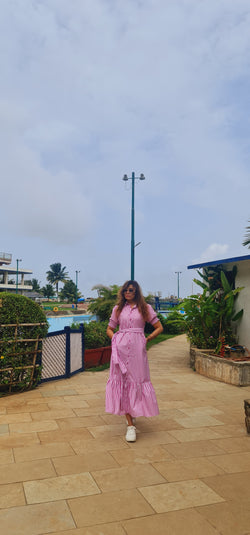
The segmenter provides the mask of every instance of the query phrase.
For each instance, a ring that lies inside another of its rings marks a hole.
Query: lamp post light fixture
[[[179,276],[182,272],[181,271],[178,271],[174,273],[177,274],[178,284],[178,301],[179,299]]]
[[[18,294],[18,272],[19,262],[23,261],[21,260],[23,259],[18,259],[16,260],[17,264],[16,277],[16,294]]]
[[[129,177],[125,174],[123,178],[124,181],[132,180],[132,197],[131,218],[131,280],[134,280],[134,248],[142,242],[138,242],[135,246],[134,235],[134,216],[135,212],[134,205],[134,190],[135,180],[145,180],[145,176],[141,173],[139,177],[136,177],[134,172],[132,172],[132,175],[133,176]]]
[[[76,293],[75,297],[76,303],[76,309],[77,311],[77,307],[78,295],[77,297],[78,289],[78,274],[81,272],[78,270],[76,270]]]

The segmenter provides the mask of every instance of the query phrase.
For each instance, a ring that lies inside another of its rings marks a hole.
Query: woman
[[[107,330],[107,334],[112,341],[112,351],[110,373],[106,389],[106,412],[126,416],[127,424],[126,441],[131,442],[136,442],[136,430],[133,418],[140,416],[148,417],[158,415],[159,411],[154,389],[150,380],[149,366],[147,357],[146,344],[162,332],[163,328],[152,307],[145,302],[139,284],[131,280],[124,283],[118,295],[118,303],[113,309]],[[149,322],[154,326],[154,330],[146,339],[144,333],[145,322]],[[119,332],[113,332],[119,323]]]

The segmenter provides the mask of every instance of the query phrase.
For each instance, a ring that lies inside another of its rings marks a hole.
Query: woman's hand
[[[163,332],[163,328],[161,323],[162,322],[158,321],[153,325],[154,329],[153,333],[150,334],[146,339],[146,343],[150,342],[152,340],[158,336],[159,334]]]
[[[108,325],[106,333],[108,337],[112,340],[112,339],[114,335],[114,330],[109,326]]]

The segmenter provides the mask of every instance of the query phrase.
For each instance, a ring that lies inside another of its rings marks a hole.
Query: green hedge
[[[38,304],[26,297],[21,295],[1,291],[0,296],[0,392],[17,391],[36,386],[40,379],[41,371],[40,365],[35,370],[26,368],[32,364],[36,338],[45,338],[48,330],[48,324],[44,313]],[[44,323],[44,325],[32,326],[23,326],[19,324]],[[30,342],[22,342],[23,339],[34,340]],[[39,342],[38,349],[41,349],[42,342]],[[11,325],[14,327],[3,327],[3,325]],[[15,324],[19,325],[16,330]],[[31,377],[34,370],[34,377]]]

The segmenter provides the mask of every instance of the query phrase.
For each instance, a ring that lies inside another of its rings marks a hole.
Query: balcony
[[[11,263],[12,259],[12,255],[7,253],[0,252],[0,265],[6,264],[9,265]]]

